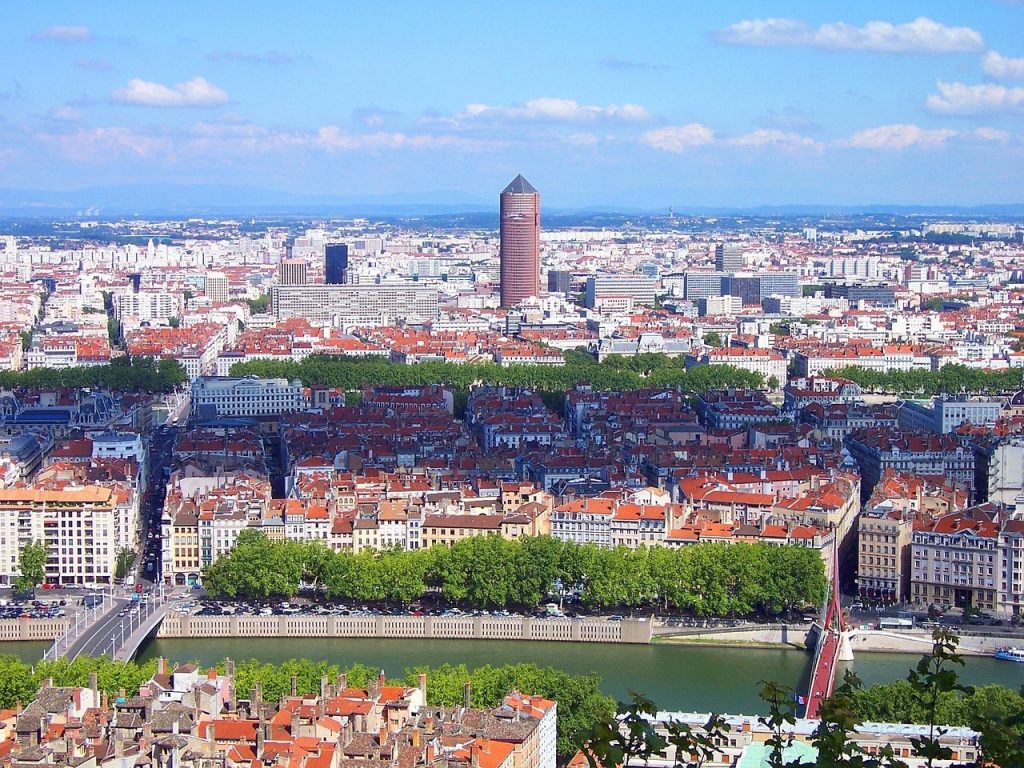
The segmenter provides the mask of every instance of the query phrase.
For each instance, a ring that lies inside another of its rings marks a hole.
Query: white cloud
[[[928,95],[926,102],[927,108],[934,112],[945,114],[1018,113],[1024,111],[1024,87],[1008,87],[996,84],[969,85],[961,83],[947,83],[940,81],[937,84],[938,94]]]
[[[826,50],[883,52],[888,53],[940,53],[982,51],[984,43],[981,33],[968,27],[950,27],[925,17],[920,17],[911,22],[899,24],[884,21],[871,21],[860,27],[838,22],[813,27],[802,21],[783,18],[751,19],[738,22],[720,31],[717,36],[721,42],[736,45],[761,46],[805,46]]]
[[[714,139],[714,132],[708,127],[698,123],[692,123],[686,125],[665,127],[648,131],[641,135],[640,140],[643,144],[656,149],[676,153],[684,153],[688,148],[710,144]]]
[[[502,107],[478,103],[468,105],[464,111],[449,118],[428,118],[423,121],[452,125],[460,125],[471,121],[587,123],[602,120],[637,122],[649,120],[651,116],[644,107],[634,104],[598,106],[580,104],[576,100],[548,97],[542,97],[517,105]]]
[[[984,141],[988,141],[1000,143],[1004,143],[1010,140],[1011,134],[1006,131],[983,126],[975,129],[973,133],[978,138]]]
[[[602,140],[600,136],[590,133],[584,132],[580,132],[569,135],[566,139],[567,143],[574,146],[587,147],[592,147],[598,145]]]
[[[165,136],[141,134],[127,127],[110,126],[89,129],[83,128],[69,133],[47,134],[38,135],[41,140],[55,147],[62,156],[75,161],[86,162],[102,162],[110,157],[127,155],[142,158],[150,158],[158,154],[170,153],[172,146],[170,140]]]
[[[401,132],[378,132],[358,134],[347,133],[335,125],[327,125],[319,128],[312,140],[312,145],[327,150],[349,151],[399,149],[428,149],[456,145],[469,145],[465,140],[450,136],[423,134],[409,134]]]
[[[785,149],[816,148],[820,145],[814,140],[795,132],[772,129],[759,129],[750,133],[732,138],[727,142],[731,145],[745,147],[759,147],[772,146]]]
[[[1005,57],[995,51],[989,51],[982,60],[982,69],[989,76],[999,79],[1024,79],[1024,58]]]
[[[899,150],[911,147],[939,147],[949,139],[957,135],[957,131],[949,129],[924,129],[914,124],[891,124],[863,130],[846,139],[836,142],[841,146],[869,149],[892,150]]]
[[[32,40],[39,42],[55,42],[65,44],[69,44],[89,42],[95,38],[92,32],[87,26],[75,26],[55,25],[32,35]]]
[[[114,91],[111,98],[121,103],[140,106],[161,107],[204,107],[221,105],[230,100],[227,93],[199,75],[190,80],[170,86],[137,78],[131,79],[126,87]]]
[[[77,122],[81,120],[81,116],[80,112],[72,107],[65,105],[57,105],[49,112],[52,119],[64,122]]]

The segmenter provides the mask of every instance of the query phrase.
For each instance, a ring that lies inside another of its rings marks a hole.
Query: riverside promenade
[[[585,618],[570,619],[522,617],[452,616],[350,616],[328,615],[257,616],[253,615],[199,616],[170,612],[164,618],[157,631],[157,638],[266,637],[313,638],[318,637],[359,638],[520,640],[578,642],[647,644],[651,641],[653,623],[647,619],[625,619],[621,621]]]

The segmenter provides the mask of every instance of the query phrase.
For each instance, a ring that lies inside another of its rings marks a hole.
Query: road
[[[81,655],[94,656],[99,656],[109,652],[114,635],[120,639],[123,621],[129,617],[121,616],[121,611],[125,606],[130,604],[130,600],[126,598],[116,598],[110,611],[99,619],[86,633],[73,644],[65,655],[70,661]]]
[[[143,508],[142,530],[140,534],[142,545],[142,555],[139,574],[141,579],[153,582],[159,581],[162,570],[162,553],[161,520],[168,476],[165,471],[171,464],[176,432],[174,427],[158,428],[153,434],[149,449],[149,474],[146,501]]]

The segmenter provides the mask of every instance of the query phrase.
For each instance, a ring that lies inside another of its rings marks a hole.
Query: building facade
[[[340,285],[348,283],[349,256],[348,245],[333,243],[325,245],[325,267],[324,271],[325,283],[329,285]]]
[[[500,298],[502,307],[511,307],[530,297],[538,296],[540,292],[540,193],[520,174],[500,194]]]
[[[436,318],[438,311],[438,289],[427,284],[411,282],[397,282],[374,285],[331,285],[275,286],[272,290],[272,302],[278,322],[294,318],[302,318],[314,325],[344,327],[377,327],[396,324],[401,320],[410,323],[420,323]]]
[[[216,416],[221,417],[235,417],[272,415],[302,411],[305,407],[305,396],[301,382],[297,380],[290,382],[285,379],[263,379],[255,377],[199,377],[192,383],[191,402],[193,415],[204,418]]]

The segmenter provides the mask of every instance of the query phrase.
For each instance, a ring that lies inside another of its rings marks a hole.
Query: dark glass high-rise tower
[[[331,285],[347,284],[348,280],[348,244],[326,244],[325,249],[325,283]]]
[[[500,194],[500,294],[502,307],[512,307],[528,297],[538,296],[540,292],[540,194],[521,174],[514,179]]]

